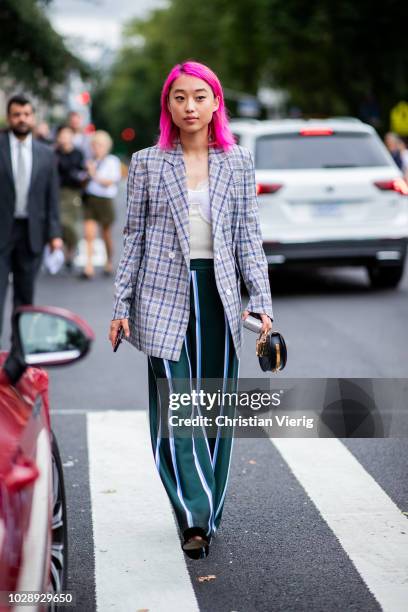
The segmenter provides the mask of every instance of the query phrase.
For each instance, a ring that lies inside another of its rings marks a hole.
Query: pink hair
[[[157,143],[161,149],[172,149],[175,141],[178,136],[179,131],[177,127],[173,122],[167,105],[169,93],[173,83],[178,77],[184,74],[202,79],[210,86],[215,96],[219,96],[219,109],[213,113],[213,117],[209,125],[210,146],[218,147],[228,151],[235,143],[235,139],[230,129],[228,122],[221,83],[216,75],[210,68],[203,64],[193,61],[186,61],[173,67],[166,79],[162,88],[161,97],[160,135]]]

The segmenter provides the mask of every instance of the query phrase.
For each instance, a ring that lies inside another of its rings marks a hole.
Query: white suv
[[[366,267],[373,287],[396,287],[402,277],[408,237],[408,185],[403,179],[401,173],[373,128],[353,118],[335,118],[320,120],[275,120],[271,121],[237,120],[231,122],[231,127],[240,144],[252,152],[255,162],[260,217],[265,253],[270,264],[361,265]]]

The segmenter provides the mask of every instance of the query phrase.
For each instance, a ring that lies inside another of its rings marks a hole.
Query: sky
[[[165,0],[53,0],[47,12],[53,26],[62,36],[68,36],[75,45],[75,51],[89,61],[97,61],[101,55],[103,46],[115,50],[121,45],[121,29],[124,22],[134,17],[143,17],[152,9],[165,4]]]

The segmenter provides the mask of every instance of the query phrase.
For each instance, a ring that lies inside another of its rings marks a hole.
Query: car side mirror
[[[49,366],[64,365],[79,360],[88,353],[94,335],[90,336],[89,331],[77,317],[67,312],[63,313],[49,312],[30,307],[30,310],[19,311],[17,319],[17,326],[24,360],[28,366]]]
[[[91,344],[94,339],[94,333],[87,323],[71,312],[61,308],[46,306],[18,306],[13,317],[13,342],[11,350],[3,368],[14,385],[20,378],[27,366],[34,366],[43,367],[67,365],[82,358],[89,352]]]

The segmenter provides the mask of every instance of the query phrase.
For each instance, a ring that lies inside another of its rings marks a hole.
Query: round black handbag
[[[268,371],[276,372],[281,370],[285,367],[287,360],[287,351],[286,344],[282,335],[277,331],[276,331],[262,333],[256,342],[256,354],[258,357],[261,369],[265,372]]]

